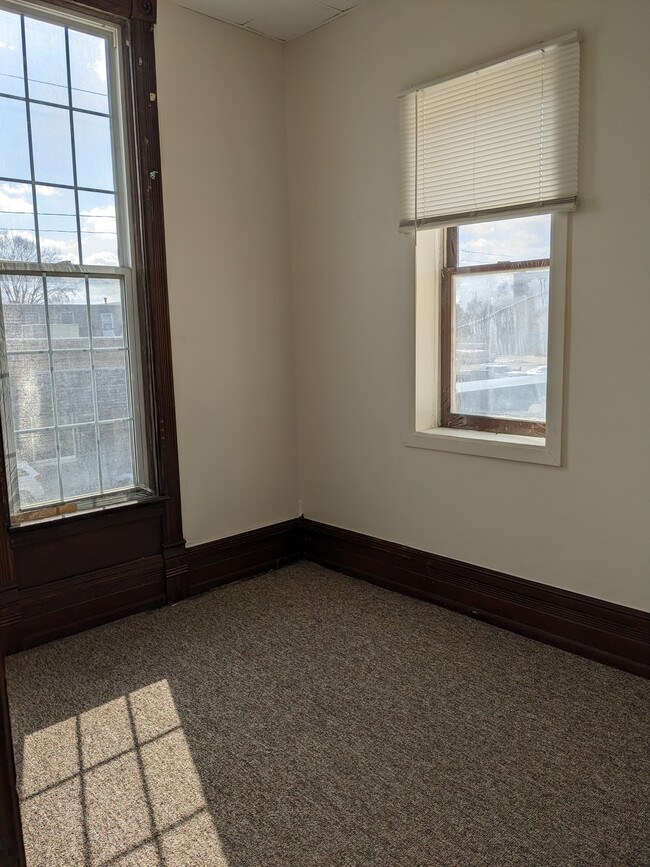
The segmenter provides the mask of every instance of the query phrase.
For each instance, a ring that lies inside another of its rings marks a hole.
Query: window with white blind
[[[0,407],[11,514],[14,522],[58,515],[151,493],[145,437],[139,410],[143,403],[132,262],[133,252],[127,192],[129,181],[125,158],[119,26],[26,4],[0,1]]]
[[[416,241],[417,287],[415,432],[407,444],[551,464],[561,464],[561,427],[567,227],[568,212],[576,208],[578,168],[579,37],[574,33],[499,60],[408,89],[401,94],[402,176],[400,230],[414,233]]]

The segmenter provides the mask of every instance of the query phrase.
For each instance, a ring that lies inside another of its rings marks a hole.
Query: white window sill
[[[437,427],[415,432],[406,439],[405,445],[409,447],[432,449],[463,454],[555,466],[561,466],[560,452],[558,448],[552,448],[547,438],[521,436],[478,431],[461,430]]]

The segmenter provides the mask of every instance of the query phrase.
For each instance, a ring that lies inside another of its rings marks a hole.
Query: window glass
[[[77,225],[75,191],[71,189],[41,185],[36,185],[37,212],[42,263],[67,261],[75,264],[79,262],[79,247]]]
[[[0,94],[9,94],[19,96],[24,96],[24,77],[21,20],[19,15],[0,9],[0,32],[3,36],[0,40]]]
[[[108,117],[74,111],[75,148],[78,186],[107,191],[112,191],[114,187],[113,174],[113,163],[110,122]]]
[[[542,215],[458,226],[458,266],[467,266],[485,264],[493,264],[506,261],[524,261],[538,259],[546,259],[550,257],[550,241],[551,219],[550,213]]]
[[[69,102],[66,61],[66,35],[63,27],[35,19],[25,18],[25,38],[30,99],[65,105]]]
[[[34,179],[42,183],[66,185],[73,185],[73,169],[69,111],[63,108],[31,102],[30,110],[31,124],[31,137],[34,159]]]
[[[0,117],[2,121],[0,125],[0,176],[4,178],[13,178],[23,180],[29,179],[31,175],[29,157],[29,148],[27,134],[27,122],[26,109],[24,101],[0,96]]]
[[[108,113],[107,62],[106,55],[106,44],[104,39],[92,35],[71,30],[69,34],[70,68],[73,105],[78,108],[104,113]]]
[[[0,182],[0,260],[29,261],[35,259],[35,227],[33,211],[33,198],[31,184],[4,182]],[[19,239],[26,240],[27,244],[23,245]]]
[[[133,369],[133,343],[137,334],[131,274],[128,268],[128,208],[115,194],[115,171],[127,173],[114,142],[117,104],[109,92],[111,63],[118,71],[116,44],[106,31],[87,32],[55,14],[17,14],[0,10],[0,94],[0,120],[0,371],[9,375],[0,377],[2,423],[10,448],[5,455],[12,513],[71,500],[94,504],[103,494],[147,486],[146,469],[139,466],[135,443],[143,450],[139,414],[133,398],[141,389],[138,371]],[[13,263],[27,263],[38,276]]]
[[[455,275],[452,286],[455,312],[454,347],[454,405],[451,410],[462,414],[545,421],[548,335],[549,268]]]

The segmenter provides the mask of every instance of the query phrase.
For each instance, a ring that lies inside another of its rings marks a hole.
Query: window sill
[[[93,522],[105,515],[110,522],[111,516],[118,517],[122,513],[138,507],[161,505],[167,501],[169,497],[153,494],[137,497],[133,496],[127,497],[120,501],[108,503],[70,513],[64,513],[59,515],[13,524],[8,527],[8,531],[15,538],[30,535],[30,530],[36,532],[50,528],[82,524],[86,521]]]
[[[549,438],[520,436],[516,435],[464,430],[437,427],[415,432],[406,439],[405,445],[411,447],[438,450],[463,454],[555,466],[561,466],[561,457],[559,448],[554,448],[549,442]]]

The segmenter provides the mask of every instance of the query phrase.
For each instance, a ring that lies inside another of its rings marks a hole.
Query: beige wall
[[[301,492],[307,517],[608,600],[650,610],[650,363],[648,359],[650,311],[650,245],[648,238],[650,127],[647,93],[650,77],[650,4],[643,0],[375,0],[352,14],[288,46],[286,60],[293,286],[296,322]],[[572,218],[565,468],[555,468],[409,448],[402,445],[410,429],[413,347],[413,257],[410,237],[398,234],[398,138],[396,94],[402,87],[486,60],[575,29],[583,31],[580,179],[580,211]]]
[[[294,368],[288,244],[287,187],[282,46],[161,0],[156,35],[157,66],[176,403],[178,419],[184,531],[189,544],[209,541],[298,515]]]

